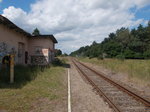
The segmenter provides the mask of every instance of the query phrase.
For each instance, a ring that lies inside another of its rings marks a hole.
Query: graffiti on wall
[[[0,45],[0,54],[2,52],[6,52],[7,50],[7,44],[3,42],[1,42]]]
[[[48,61],[49,57],[48,59],[49,54],[48,56],[49,52],[49,49],[43,48],[40,46],[35,46],[35,53],[32,57],[31,55],[31,64],[34,65],[47,65],[49,63]]]
[[[31,56],[31,64],[34,65],[47,65],[48,63],[48,57],[46,56]]]
[[[0,42],[0,63],[2,63],[2,60],[4,56],[11,54],[15,54],[16,52],[15,47],[9,45],[4,42]]]

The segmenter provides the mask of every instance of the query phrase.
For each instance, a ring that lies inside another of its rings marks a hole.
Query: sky
[[[35,28],[39,29],[41,34],[53,34],[58,41],[56,48],[61,49],[65,53],[69,53],[76,50],[82,46],[90,45],[94,41],[100,43],[104,38],[108,37],[108,33],[114,32],[118,29],[122,27],[126,27],[133,28],[138,26],[139,24],[146,25],[150,18],[150,0],[0,0],[0,14],[6,17],[13,22],[18,26],[31,34]]]

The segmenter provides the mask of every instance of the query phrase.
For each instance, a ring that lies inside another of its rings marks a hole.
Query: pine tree
[[[38,29],[37,27],[36,30],[35,28],[32,34],[33,36],[37,36],[40,35],[40,31]]]

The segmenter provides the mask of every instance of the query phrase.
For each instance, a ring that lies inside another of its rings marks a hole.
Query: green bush
[[[89,58],[90,59],[94,58],[94,56],[90,55]]]
[[[125,56],[123,55],[117,55],[116,58],[122,60],[126,59],[125,58]]]
[[[62,65],[66,62],[63,60],[61,60],[57,58],[55,58],[55,59],[52,63],[53,66],[64,66]]]
[[[144,51],[144,56],[146,59],[150,59],[150,51],[146,51],[145,53]]]
[[[102,55],[100,55],[96,58],[99,60],[103,60],[104,59]]]

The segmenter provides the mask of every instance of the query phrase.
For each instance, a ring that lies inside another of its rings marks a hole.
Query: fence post
[[[12,53],[10,56],[10,83],[14,83],[14,55]]]

